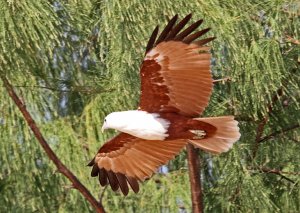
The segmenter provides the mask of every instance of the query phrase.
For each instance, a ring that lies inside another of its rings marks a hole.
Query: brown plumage
[[[91,176],[99,178],[100,185],[104,186],[109,184],[114,191],[120,189],[123,194],[127,195],[130,187],[136,194],[139,190],[139,182],[151,177],[158,167],[166,163],[177,155],[188,143],[212,153],[226,152],[240,137],[239,129],[233,116],[227,116],[211,118],[196,118],[203,112],[209,101],[213,86],[210,70],[210,47],[204,45],[215,38],[211,37],[198,40],[201,36],[207,33],[209,28],[199,31],[195,30],[202,24],[203,20],[198,21],[185,28],[186,25],[191,18],[191,13],[177,24],[178,15],[174,16],[159,36],[157,26],[153,32],[146,47],[145,57],[140,69],[141,85],[141,96],[138,110],[156,114],[159,118],[164,120],[163,127],[167,128],[165,133],[167,136],[162,140],[146,140],[123,132],[113,138],[103,145],[88,166],[92,166]]]

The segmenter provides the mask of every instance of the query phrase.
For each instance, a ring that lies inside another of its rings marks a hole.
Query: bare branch
[[[300,40],[294,38],[288,35],[286,35],[286,40],[291,43],[296,45],[300,45]]]
[[[261,143],[270,139],[276,136],[284,133],[295,129],[300,127],[300,125],[298,124],[291,126],[282,130],[276,131],[262,138],[257,142],[260,143]]]
[[[292,137],[289,137],[287,136],[288,139],[296,143],[299,143],[300,145],[300,141]]]
[[[196,213],[202,213],[203,211],[203,200],[201,184],[200,173],[200,160],[198,155],[199,151],[199,149],[195,148],[193,145],[189,144],[187,146],[187,154],[189,171],[190,183],[191,187],[192,201],[192,212]]]
[[[96,211],[96,212],[101,213],[105,212],[103,207],[101,203],[97,202],[97,201],[84,185],[80,182],[74,174],[61,162],[57,156],[50,147],[43,136],[30,114],[27,110],[25,105],[20,99],[15,92],[12,86],[4,75],[1,75],[1,78],[6,89],[9,95],[21,112],[24,118],[34,134],[36,138],[48,156],[53,162],[56,166],[59,172],[63,174],[65,176],[71,181],[74,188],[75,188],[89,201]]]
[[[30,85],[32,86],[22,85],[15,85],[14,87],[24,88],[35,89],[45,89],[53,91],[62,92],[77,92],[91,94],[96,93],[111,92],[112,90],[113,89],[103,90],[105,89],[96,88],[85,86],[74,86],[68,89],[61,89],[53,87],[46,86]]]
[[[294,181],[284,175],[300,175],[300,172],[285,172],[280,170],[267,168],[263,167],[255,168],[250,167],[249,170],[256,170],[262,173],[266,173],[278,175],[284,179],[287,180],[292,183],[295,184],[295,181]]]
[[[104,194],[107,189],[107,185],[108,186],[107,184],[103,189],[100,195],[99,196],[99,203],[102,203],[102,200],[104,196]]]
[[[225,78],[213,80],[214,85],[216,83],[222,82],[220,83],[230,82],[231,80],[231,78],[229,77],[225,77]]]
[[[245,115],[235,115],[235,120],[239,121],[250,122],[255,122],[254,118],[250,117],[249,115],[249,117]]]
[[[241,183],[239,183],[233,193],[229,199],[230,202],[233,202],[240,196],[241,192]]]
[[[273,110],[273,106],[278,100],[281,95],[282,97],[283,91],[282,87],[281,89],[280,87],[276,92],[272,98],[271,102],[269,103],[267,107],[268,109],[268,113],[263,117],[258,125],[256,132],[256,136],[253,150],[252,154],[252,158],[253,160],[256,156],[259,146],[260,142],[259,142],[262,138],[263,133],[265,126],[267,123],[269,119],[269,117]]]

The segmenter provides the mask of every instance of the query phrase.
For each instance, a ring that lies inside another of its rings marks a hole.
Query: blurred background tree
[[[217,157],[201,152],[204,204],[206,212],[300,212],[300,138],[299,134],[300,66],[300,1],[267,0],[259,1],[238,0],[221,1],[215,0],[197,1],[133,0],[117,1],[86,0],[68,1],[16,1],[0,0],[0,74],[7,77],[38,124],[50,145],[61,159],[103,204],[107,212],[190,212],[191,206],[185,151],[151,179],[144,183],[139,194],[130,193],[127,197],[113,193],[110,189],[100,188],[96,179],[90,177],[90,169],[86,165],[100,147],[114,132],[102,135],[100,130],[104,116],[110,112],[119,110],[136,109],[139,96],[139,69],[147,40],[156,25],[164,26],[166,18],[178,13],[182,17],[193,12],[193,20],[205,19],[204,26],[213,28],[209,34],[218,37],[212,44],[213,50],[212,71],[215,79],[228,79],[216,83],[214,93],[204,115],[211,116],[231,114],[236,116],[240,123],[242,137],[232,150]],[[58,173],[37,142],[14,103],[9,99],[6,89],[0,84],[0,212],[92,212],[90,205],[71,185],[65,177]]]

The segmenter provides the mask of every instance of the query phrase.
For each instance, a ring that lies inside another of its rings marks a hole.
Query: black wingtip
[[[210,37],[205,39],[199,40],[195,42],[194,43],[200,46],[202,46],[206,44],[211,41],[216,39],[216,37]]]
[[[117,191],[119,188],[119,184],[115,173],[111,171],[107,171],[107,177],[110,185],[113,191]]]
[[[178,14],[177,14],[171,18],[168,22],[168,23],[159,36],[158,37],[158,26],[155,28],[149,40],[147,45],[145,54],[146,54],[153,48],[160,43],[164,41],[171,41],[169,40],[180,41],[189,44],[193,42],[194,43],[200,45],[198,46],[203,45],[215,39],[215,37],[212,37],[196,41],[199,38],[210,30],[210,28],[205,29],[197,32],[193,32],[203,23],[203,19],[201,19],[192,24],[185,29],[184,30],[185,25],[189,22],[192,17],[192,13],[191,13],[187,15],[177,24],[176,23],[176,22],[178,18]],[[158,39],[156,41],[157,35]]]
[[[95,158],[94,158],[86,165],[90,167],[94,165],[95,163]]]
[[[108,183],[108,179],[106,170],[102,168],[101,170],[100,168],[99,175],[99,182],[101,186],[106,186]]]
[[[184,39],[183,38],[183,42],[187,43],[188,44],[192,42],[205,34],[209,31],[211,30],[211,28],[207,28],[205,29],[204,29],[188,36]]]
[[[156,45],[165,40],[165,39],[171,31],[176,22],[178,18],[178,14],[176,14],[168,23],[160,35],[155,44]]]
[[[203,20],[201,20],[203,19],[199,20],[194,23],[187,28],[175,37],[174,40],[182,40],[191,33],[202,24]]]
[[[99,172],[99,168],[98,165],[94,165],[91,172],[91,176],[94,177],[98,176]]]
[[[119,183],[119,187],[120,187],[122,193],[126,196],[128,195],[129,191],[128,185],[126,180],[126,176],[125,175],[120,173],[116,173],[116,176]]]
[[[152,49],[155,42],[156,38],[158,34],[159,28],[159,26],[156,26],[156,27],[152,33],[148,42],[146,49],[146,53],[151,49]]]
[[[186,15],[185,19],[187,17],[191,18],[192,17],[192,13],[188,13],[190,14]]]
[[[127,181],[134,192],[137,193],[139,192],[139,186],[138,182],[135,178],[127,176],[126,177]]]
[[[184,27],[189,21],[191,19],[192,15],[192,13],[189,14],[184,18],[175,26],[174,27],[167,37],[166,40],[170,40],[174,38],[175,38],[175,37]]]
[[[181,20],[184,22],[188,22],[192,17],[192,13],[191,13],[187,15]]]

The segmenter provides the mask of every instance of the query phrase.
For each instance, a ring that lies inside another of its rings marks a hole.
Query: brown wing
[[[202,19],[196,22],[181,32],[184,27],[191,17],[191,13],[176,25],[175,24],[177,16],[173,17],[170,21],[157,40],[156,39],[158,32],[158,26],[154,31],[148,43],[146,50],[146,55],[142,64],[140,72],[141,78],[141,95],[139,109],[151,112],[177,112],[184,115],[193,117],[201,114],[207,105],[211,94],[213,85],[210,70],[210,61],[211,55],[209,52],[210,48],[203,45],[214,39],[213,37],[194,41],[210,30],[206,29],[190,34],[202,23]]]
[[[147,178],[151,177],[158,167],[165,164],[177,154],[188,142],[183,140],[169,141],[162,141],[146,140],[140,139],[125,133],[121,133],[109,141],[102,146],[93,160],[89,164],[89,166],[93,166],[91,174],[92,177],[98,176],[100,184],[103,186],[110,184],[112,189],[115,191],[120,188],[123,194],[127,196],[130,186],[136,194],[139,190],[138,181],[143,181]]]

